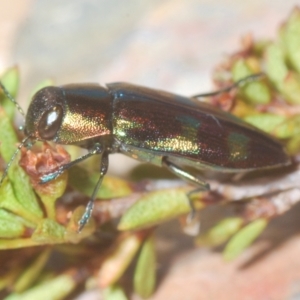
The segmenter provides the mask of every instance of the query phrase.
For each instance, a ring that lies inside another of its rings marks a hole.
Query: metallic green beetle
[[[108,167],[108,155],[112,153],[122,153],[138,160],[166,167],[178,176],[203,188],[208,189],[208,184],[188,172],[185,166],[191,166],[198,169],[210,169],[222,172],[242,172],[289,165],[290,161],[281,144],[275,139],[232,115],[193,98],[184,97],[162,91],[125,83],[110,83],[105,87],[95,84],[74,84],[57,87],[49,86],[35,93],[26,115],[25,130],[26,139],[45,141],[51,141],[58,144],[69,144],[76,145],[90,150],[87,154],[68,164],[62,166],[57,170],[42,177],[40,182],[45,183],[55,178],[71,166],[95,154],[101,155],[100,178],[84,214],[79,223],[80,231],[89,219],[92,212],[94,199]]]

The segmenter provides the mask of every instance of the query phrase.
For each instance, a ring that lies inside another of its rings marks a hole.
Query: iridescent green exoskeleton
[[[79,162],[95,154],[101,155],[100,178],[85,212],[79,224],[80,231],[90,217],[97,191],[108,168],[108,155],[112,153],[122,153],[138,160],[166,167],[178,176],[207,190],[208,186],[204,181],[188,172],[186,167],[191,166],[198,169],[210,169],[222,172],[242,172],[282,166],[287,165],[290,161],[282,146],[277,140],[228,113],[215,108],[194,98],[188,98],[162,91],[125,83],[110,83],[105,87],[95,84],[74,84],[57,87],[50,86],[42,89],[35,94],[27,112],[25,126],[25,135],[29,140],[51,141],[58,144],[69,144],[76,145],[90,150],[87,154],[68,164],[62,166],[57,170],[41,178],[41,182],[47,182],[57,177],[66,169]]]

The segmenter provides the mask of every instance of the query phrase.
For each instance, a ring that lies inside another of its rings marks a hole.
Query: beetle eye
[[[63,112],[61,107],[59,106],[54,106],[54,107],[44,113],[38,125],[38,129],[39,135],[42,139],[46,140],[50,140],[53,139],[59,129],[62,122]]]

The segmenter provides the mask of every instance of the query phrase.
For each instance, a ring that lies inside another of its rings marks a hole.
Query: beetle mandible
[[[278,167],[290,164],[290,160],[281,144],[272,137],[232,115],[198,100],[197,97],[212,95],[229,90],[251,80],[256,79],[262,74],[255,74],[241,80],[229,87],[216,92],[199,95],[189,98],[162,91],[122,82],[107,84],[105,88],[97,84],[73,84],[56,87],[52,86],[46,87],[38,91],[33,97],[26,116],[24,131],[26,137],[21,145],[24,145],[26,140],[51,141],[58,144],[71,144],[88,149],[88,153],[50,173],[41,178],[41,183],[46,183],[58,177],[65,170],[77,163],[93,155],[97,154],[101,156],[100,177],[89,202],[86,207],[86,211],[79,222],[79,231],[84,227],[91,215],[97,192],[108,169],[108,156],[112,153],[122,153],[138,160],[165,167],[173,173],[205,190],[209,189],[209,185],[199,178],[187,171],[186,167],[191,166],[197,169],[210,169],[222,172],[243,172]],[[1,87],[10,99],[20,108],[0,83]]]

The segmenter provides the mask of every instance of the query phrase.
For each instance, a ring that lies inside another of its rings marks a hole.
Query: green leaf
[[[231,260],[235,258],[243,252],[262,232],[265,228],[269,222],[265,219],[257,219],[246,226],[233,236],[226,246],[223,253],[223,256],[225,260]]]
[[[123,274],[129,265],[139,249],[144,237],[138,233],[133,233],[129,234],[125,234],[118,239],[111,251],[103,262],[100,269],[98,277],[99,278],[98,282],[102,287],[106,287],[111,285],[117,282]]]
[[[12,122],[8,117],[4,110],[0,107],[0,143],[1,141],[0,148],[0,153],[6,163],[8,163],[15,152],[16,150],[16,144],[18,143],[18,139],[13,126],[12,127]]]
[[[277,134],[273,131],[281,124],[287,120],[287,117],[282,115],[278,115],[269,113],[255,113],[257,114],[252,114],[245,117],[244,120],[254,126],[268,133],[273,134],[279,138],[285,136],[279,135],[275,135]]]
[[[167,220],[178,216],[190,212],[190,208],[187,195],[188,189],[186,188],[174,188],[172,189],[168,189],[156,191],[148,193],[143,196],[133,205],[128,209],[122,217],[118,226],[118,230],[133,230],[152,226]]]
[[[291,155],[297,155],[300,151],[300,136],[298,135],[294,136],[289,140],[286,149],[287,147],[287,152]]]
[[[24,222],[19,218],[15,215],[10,213],[4,209],[0,209],[0,238],[12,238],[19,237],[23,235],[26,229]]]
[[[73,274],[63,274],[45,282],[38,285],[30,289],[25,292],[20,294],[18,293],[14,293],[5,298],[5,300],[31,300],[35,299],[52,300],[62,300],[75,289],[77,285]]]
[[[11,96],[15,99],[19,86],[19,72],[17,67],[14,67],[9,69],[2,75],[0,79],[2,83]],[[4,101],[1,101],[1,107],[3,107],[10,120],[12,120],[14,116],[16,109],[16,105],[9,99],[5,96],[4,95],[3,90],[2,92],[0,88],[0,95],[1,95],[0,99]]]
[[[299,74],[300,72],[300,18],[300,8],[296,7],[293,11],[291,15],[288,19],[284,26],[283,26],[281,38],[283,39],[282,43],[283,43],[287,55],[287,59],[294,69],[296,69]]]
[[[271,93],[268,87],[264,82],[258,81],[259,82],[254,82],[250,83],[244,88],[242,90],[244,94],[250,103],[255,104],[266,104],[270,103],[271,99]]]
[[[47,218],[55,220],[56,218],[56,213],[55,204],[58,198],[62,196],[64,194],[67,184],[68,174],[69,173],[65,172],[57,178],[50,183],[46,185],[39,185],[35,186],[35,190],[44,206]]]
[[[53,220],[49,219],[43,219],[38,225],[36,229],[30,238],[34,241],[43,244],[51,244],[62,243],[65,241],[64,236],[66,232],[65,228],[64,227]]]
[[[239,89],[240,94],[246,98],[248,103],[255,104],[268,104],[271,100],[271,93],[266,83],[261,80],[257,80],[259,81],[254,81],[246,84]],[[232,68],[232,77],[235,82],[250,75],[254,73],[254,70],[248,65],[247,61],[241,59],[236,61]]]
[[[110,286],[107,288],[103,290],[103,294],[104,300],[128,300],[124,291],[121,287],[115,284],[115,285]]]
[[[211,228],[208,232],[204,234],[199,236],[196,240],[197,247],[198,246],[208,246],[213,247],[218,246],[224,243],[225,242],[234,234],[240,229],[244,222],[245,221],[241,218],[235,217],[230,217],[232,218],[227,218],[222,220],[217,224]]]
[[[290,71],[285,79],[281,84],[280,86],[280,90],[289,104],[296,104],[296,105],[300,104],[300,76],[294,72]]]
[[[38,255],[38,256],[22,273],[14,285],[14,291],[18,293],[20,293],[24,291],[30,287],[39,277],[51,253],[51,249],[47,249]]]
[[[138,294],[143,298],[147,298],[151,296],[154,291],[156,282],[156,255],[153,234],[147,238],[143,244],[138,258],[137,263],[134,274],[134,291]]]
[[[291,138],[294,136],[298,136],[300,133],[300,115],[298,114],[296,115],[287,117],[285,121],[280,123],[274,128],[273,133],[276,137],[282,138],[284,139]]]
[[[36,216],[33,215],[27,210],[24,207],[16,198],[14,194],[14,191],[12,186],[8,180],[5,180],[2,184],[0,188],[0,207],[13,213],[21,217],[30,222],[28,225],[33,228],[35,223],[36,225],[38,221],[36,217]]]
[[[14,197],[18,200],[19,204],[18,207],[21,206],[23,207],[23,212],[19,215],[35,224],[44,215],[38,203],[35,195],[32,188],[28,177],[22,168],[18,164],[16,159],[10,166],[8,173],[8,177],[12,186],[13,192]],[[17,147],[16,145],[18,141],[13,127],[10,120],[2,109],[0,109],[0,153],[4,160],[8,163],[15,152]],[[3,193],[4,183],[0,188],[0,193]]]
[[[285,60],[284,52],[282,48],[277,44],[272,44],[266,48],[266,73],[277,89],[279,91],[282,93],[288,103],[293,104],[300,104],[300,75],[288,69]]]
[[[40,206],[37,201],[36,196],[33,190],[28,177],[24,170],[16,164],[12,164],[8,173],[12,173],[9,177],[13,187],[15,195],[19,203],[23,206],[27,213],[28,216],[29,212],[32,216],[30,219],[27,217],[28,220],[33,221],[32,218],[35,218],[35,222],[38,222],[43,216],[43,212]],[[20,215],[23,216],[24,212]]]
[[[13,249],[15,249],[29,247],[41,245],[41,244],[35,241],[30,238],[16,238],[12,239],[0,239],[0,250]]]
[[[277,88],[279,91],[280,87],[280,84],[283,82],[286,77],[288,73],[288,69],[286,65],[285,60],[284,53],[282,49],[278,44],[272,43],[268,46],[267,46],[265,55],[266,59],[266,72],[268,77],[274,84]]]

